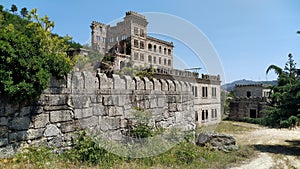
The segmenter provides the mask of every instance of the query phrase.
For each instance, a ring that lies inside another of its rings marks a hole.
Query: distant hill
[[[255,81],[243,79],[244,80],[238,80],[231,83],[228,83],[221,86],[221,88],[227,91],[233,91],[235,87],[235,85],[241,85],[256,84],[274,85],[277,85],[277,81],[276,80],[272,81]]]

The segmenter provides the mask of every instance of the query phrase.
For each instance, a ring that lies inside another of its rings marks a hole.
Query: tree
[[[20,13],[23,18],[25,18],[28,13],[28,11],[26,7],[25,7],[21,9]]]
[[[10,11],[14,13],[18,10],[16,5],[14,3],[11,7],[11,10]]]
[[[66,53],[68,46],[66,42],[69,38],[69,36],[63,39],[52,35],[50,31],[54,26],[54,22],[49,20],[47,16],[40,18],[38,17],[36,8],[29,13],[28,19],[28,23],[22,31],[15,29],[14,24],[1,25],[0,32],[0,95],[12,102],[21,102],[30,99],[35,99],[41,94],[43,90],[47,88],[49,84],[51,76],[54,76],[58,78],[62,78],[71,70],[75,62],[69,58]]]
[[[270,96],[270,106],[263,112],[267,113],[265,120],[266,124],[273,127],[291,127],[297,125],[300,121],[300,80],[297,75],[296,63],[294,62],[292,54],[289,54],[287,63],[283,69],[275,65],[270,65],[265,73],[269,73],[273,69],[278,76],[277,81],[278,79],[278,85],[272,88],[272,93]]]
[[[1,4],[0,6],[0,12],[4,11],[3,10],[3,6]]]

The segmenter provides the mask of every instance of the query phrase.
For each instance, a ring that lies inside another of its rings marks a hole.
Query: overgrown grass
[[[252,131],[256,129],[256,127],[254,127],[246,123],[237,122],[239,123],[237,123],[233,121],[223,121],[219,123],[218,124],[206,126],[202,126],[197,128],[197,133],[206,132],[214,132],[221,133],[234,134],[238,134],[247,132]],[[244,124],[246,125],[243,125]]]
[[[0,163],[0,168],[56,168],[148,168],[152,167],[157,168],[213,168],[219,169],[224,168],[249,158],[253,156],[254,150],[248,146],[240,146],[239,150],[228,153],[211,150],[210,147],[200,147],[185,141],[178,144],[168,151],[162,154],[156,156],[138,159],[130,158],[120,157],[107,151],[94,142],[91,138],[83,134],[74,143],[74,148],[59,155],[52,152],[52,149],[44,147],[32,147],[25,150],[21,153],[16,155],[14,158],[6,159],[2,159]]]

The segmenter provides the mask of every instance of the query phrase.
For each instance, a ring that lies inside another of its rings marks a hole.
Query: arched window
[[[166,50],[168,49],[164,48],[164,54],[166,54]]]
[[[154,45],[154,52],[156,52],[156,45]]]
[[[168,55],[171,55],[171,49],[168,49]]]
[[[148,46],[148,50],[151,51],[152,51],[152,44],[149,43]]]

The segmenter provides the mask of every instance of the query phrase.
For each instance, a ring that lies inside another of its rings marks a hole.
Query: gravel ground
[[[293,130],[285,129],[274,129],[262,127],[256,125],[244,123],[232,122],[236,125],[247,125],[247,127],[252,127],[256,129],[253,131],[248,131],[240,134],[232,134],[236,137],[238,144],[253,145],[255,149],[260,154],[255,158],[249,161],[245,162],[240,166],[231,169],[270,169],[268,168],[275,169],[280,168],[280,169],[284,168],[289,169],[293,168],[300,169],[300,128],[292,129]]]

